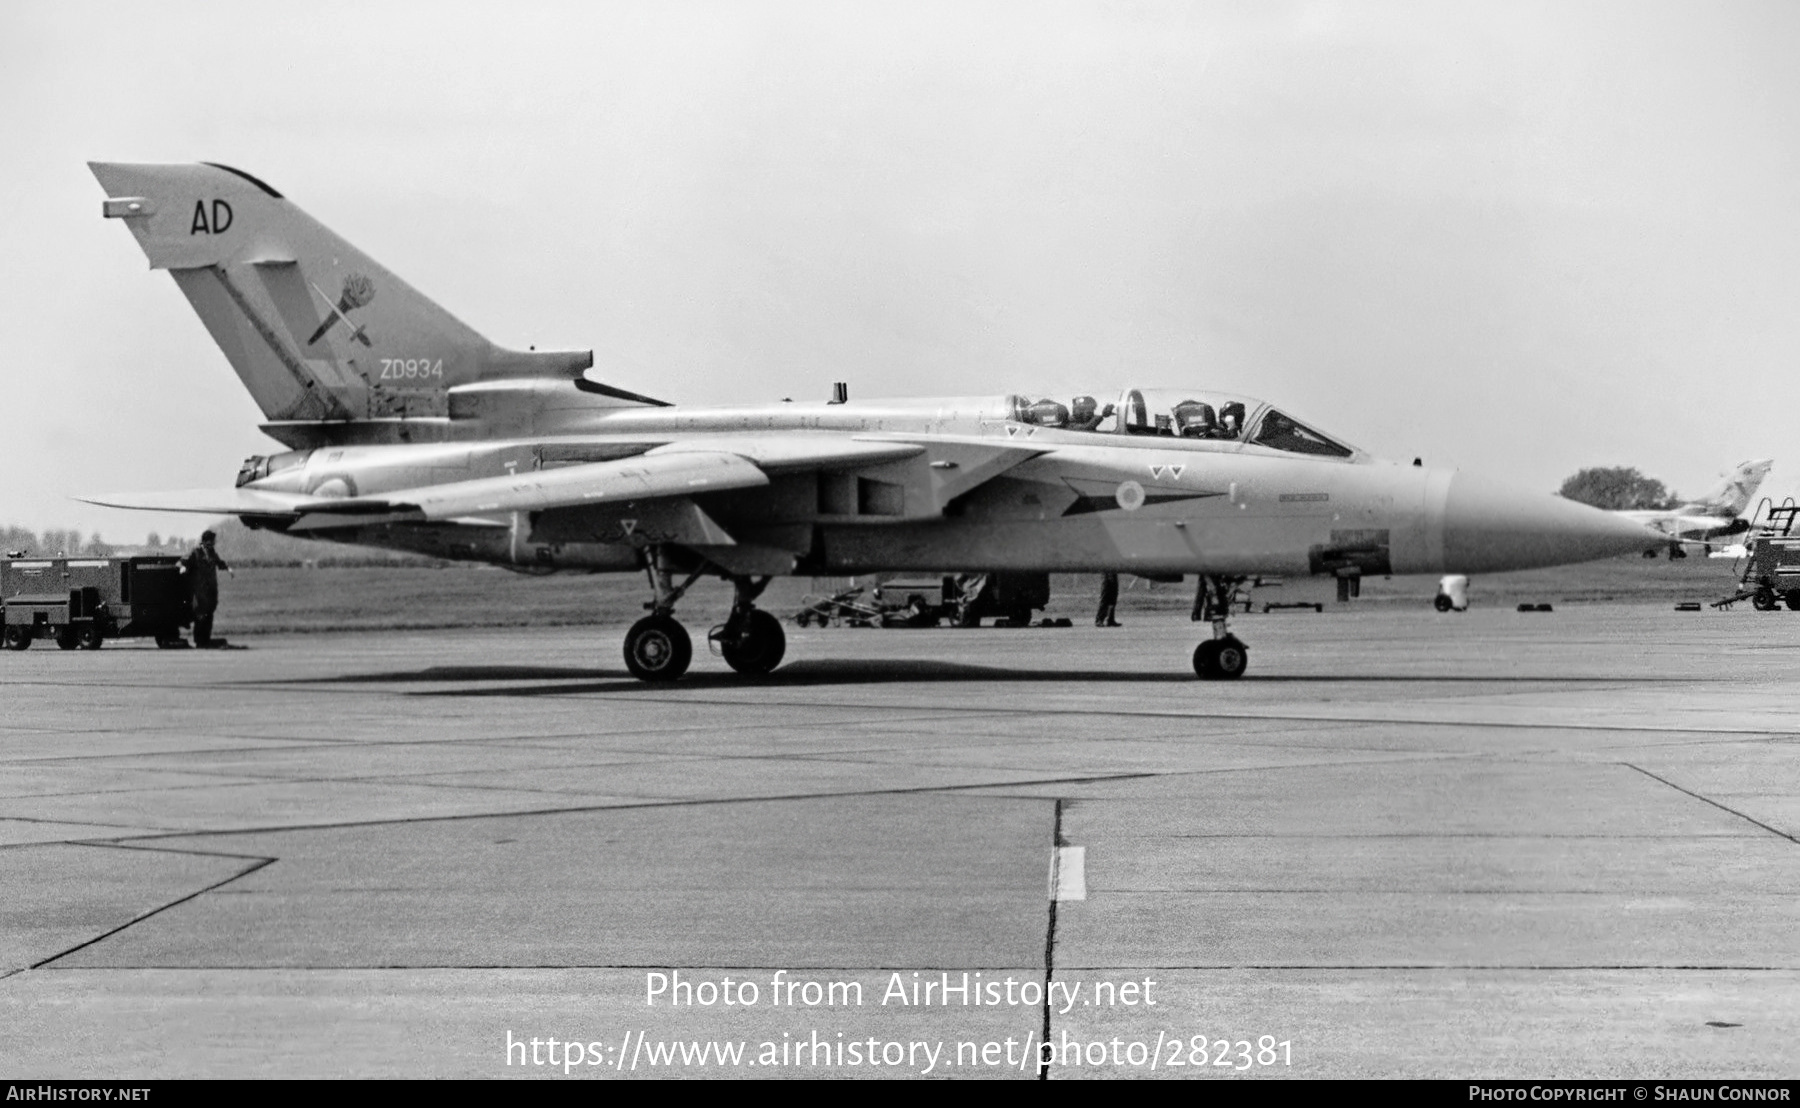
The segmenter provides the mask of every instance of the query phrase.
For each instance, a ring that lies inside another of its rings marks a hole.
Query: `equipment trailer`
[[[960,575],[944,574],[934,580],[906,580],[894,575],[876,575],[872,587],[856,585],[834,594],[808,594],[794,618],[799,627],[844,623],[860,627],[936,627],[945,622],[954,627],[978,627],[982,618],[995,617],[995,626],[1031,627],[1033,611],[1047,607],[1050,594],[1048,573],[998,572]]]
[[[189,590],[178,558],[170,556],[133,556],[129,557],[16,559],[0,562],[0,613],[4,629],[0,639],[8,650],[25,650],[38,638],[50,639],[63,649],[98,649],[107,638],[152,637],[163,648],[186,644],[181,630],[192,622]]]
[[[1799,507],[1791,498],[1776,507],[1766,499],[1756,514],[1763,522],[1752,530],[1746,544],[1746,559],[1738,590],[1734,595],[1714,602],[1714,608],[1724,608],[1747,598],[1758,611],[1773,611],[1783,602],[1789,610],[1800,611],[1800,534],[1794,534]],[[1766,519],[1763,507],[1767,507]]]

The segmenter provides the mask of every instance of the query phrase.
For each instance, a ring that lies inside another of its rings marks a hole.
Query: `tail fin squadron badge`
[[[340,297],[325,320],[306,342],[308,346],[315,344],[332,328],[338,319],[342,318],[347,326],[351,328],[351,337],[366,347],[371,346],[371,341],[361,325],[356,324],[346,314],[371,302],[375,294],[375,287],[372,281],[362,274],[350,273],[345,278]],[[332,304],[331,298],[314,284],[313,288],[328,305]]]

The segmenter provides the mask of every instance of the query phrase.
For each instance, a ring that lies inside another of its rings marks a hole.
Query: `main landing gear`
[[[647,569],[655,595],[650,614],[631,626],[624,640],[624,660],[632,675],[650,683],[672,681],[683,675],[691,664],[693,649],[688,631],[673,617],[673,607],[702,574],[704,568],[695,570],[677,587],[660,550],[653,552]],[[761,676],[775,670],[785,654],[785,634],[777,618],[753,606],[772,578],[731,576],[735,591],[732,609],[725,623],[709,631],[708,640],[736,672]]]
[[[669,614],[654,613],[636,622],[627,633],[624,644],[624,656],[627,667],[634,676],[645,681],[673,681],[685,673],[692,659],[692,642],[685,628]]]
[[[766,675],[778,666],[785,653],[785,634],[777,618],[753,606],[753,602],[764,590],[772,578],[766,576],[759,579],[738,576],[731,579],[735,589],[733,607],[725,623],[711,630],[708,637],[710,643],[716,643],[727,664],[737,672],[752,675]]]
[[[1241,577],[1210,576],[1202,579],[1202,618],[1210,621],[1213,637],[1200,643],[1194,651],[1193,664],[1197,675],[1204,679],[1234,679],[1242,676],[1248,665],[1248,647],[1228,631],[1229,614],[1239,588],[1245,579]]]

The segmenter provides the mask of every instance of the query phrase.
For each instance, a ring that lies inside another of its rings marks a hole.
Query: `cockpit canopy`
[[[1200,390],[1126,388],[1114,402],[1101,402],[1091,395],[1034,399],[1016,394],[1008,398],[1013,420],[1052,429],[1138,436],[1158,436],[1254,445],[1291,453],[1348,459],[1357,451],[1255,398]]]

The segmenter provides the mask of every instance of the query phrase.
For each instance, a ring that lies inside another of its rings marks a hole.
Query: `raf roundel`
[[[1146,495],[1142,485],[1134,480],[1126,480],[1119,485],[1116,491],[1115,498],[1120,507],[1128,511],[1135,511],[1145,504]]]

